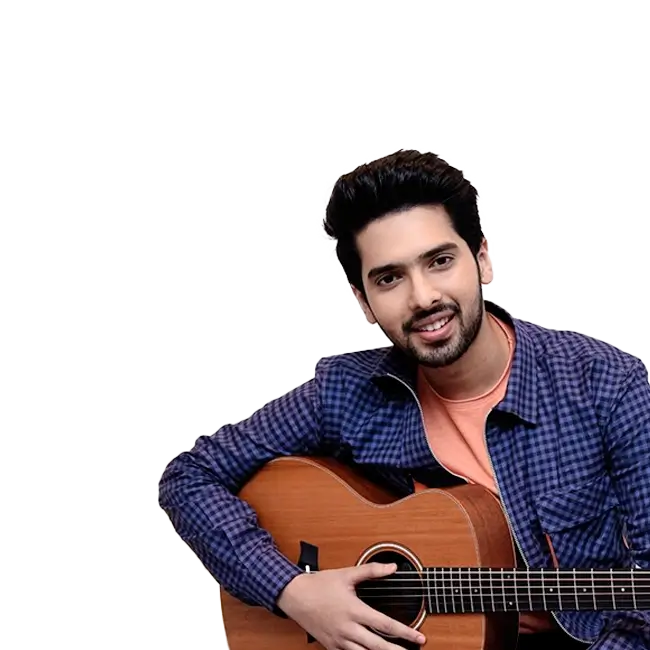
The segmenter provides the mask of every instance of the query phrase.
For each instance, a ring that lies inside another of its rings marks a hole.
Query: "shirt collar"
[[[537,423],[537,369],[534,337],[523,321],[513,319],[507,311],[490,301],[485,301],[486,310],[512,327],[515,332],[515,349],[505,397],[494,409],[512,414],[533,425]],[[417,372],[417,364],[396,347],[389,347],[370,375],[370,380],[380,383],[387,378],[394,377],[405,383],[417,394],[416,382]]]

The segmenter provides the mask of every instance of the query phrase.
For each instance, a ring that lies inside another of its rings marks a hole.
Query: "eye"
[[[398,277],[395,273],[391,273],[383,276],[377,279],[376,284],[382,287],[387,287],[394,283]]]
[[[430,267],[446,267],[450,265],[453,260],[453,257],[449,255],[442,255],[433,259],[431,263],[430,262]]]

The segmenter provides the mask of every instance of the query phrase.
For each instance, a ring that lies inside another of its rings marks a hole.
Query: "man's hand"
[[[396,564],[369,563],[358,567],[321,571],[311,574],[302,574],[293,579],[280,594],[277,604],[280,609],[323,645],[328,650],[404,650],[400,647],[383,639],[367,627],[382,633],[420,644],[425,643],[425,637],[415,630],[373,609],[358,598],[355,591],[355,585],[366,580],[388,576],[396,570]]]

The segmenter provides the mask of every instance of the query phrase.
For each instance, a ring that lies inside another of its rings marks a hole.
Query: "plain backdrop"
[[[158,480],[169,460],[224,424],[237,421],[311,377],[320,356],[386,345],[386,338],[363,318],[320,223],[335,179],[362,163],[406,147],[435,152],[463,171],[479,191],[481,215],[496,275],[484,293],[516,316],[548,327],[575,330],[607,341],[649,362],[647,289],[648,253],[649,98],[647,87],[648,44],[644,3],[354,2],[69,2],[29,2],[4,2],[0,10],[0,207],[2,507],[1,589],[3,600],[2,648],[128,649],[225,648],[217,584],[176,534],[158,503]]]

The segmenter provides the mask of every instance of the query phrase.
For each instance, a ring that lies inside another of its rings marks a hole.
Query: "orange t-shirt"
[[[483,486],[499,497],[498,491],[485,444],[485,425],[489,411],[501,401],[505,395],[514,353],[515,341],[514,333],[510,327],[488,312],[488,317],[501,328],[508,340],[510,351],[509,361],[501,377],[493,388],[481,395],[473,398],[460,400],[451,400],[441,397],[428,383],[421,369],[418,373],[417,389],[424,416],[425,428],[430,446],[435,456],[445,468],[471,482]],[[554,628],[553,621],[549,613],[520,613],[520,633],[531,633]],[[416,491],[422,490],[426,487],[416,483]]]

